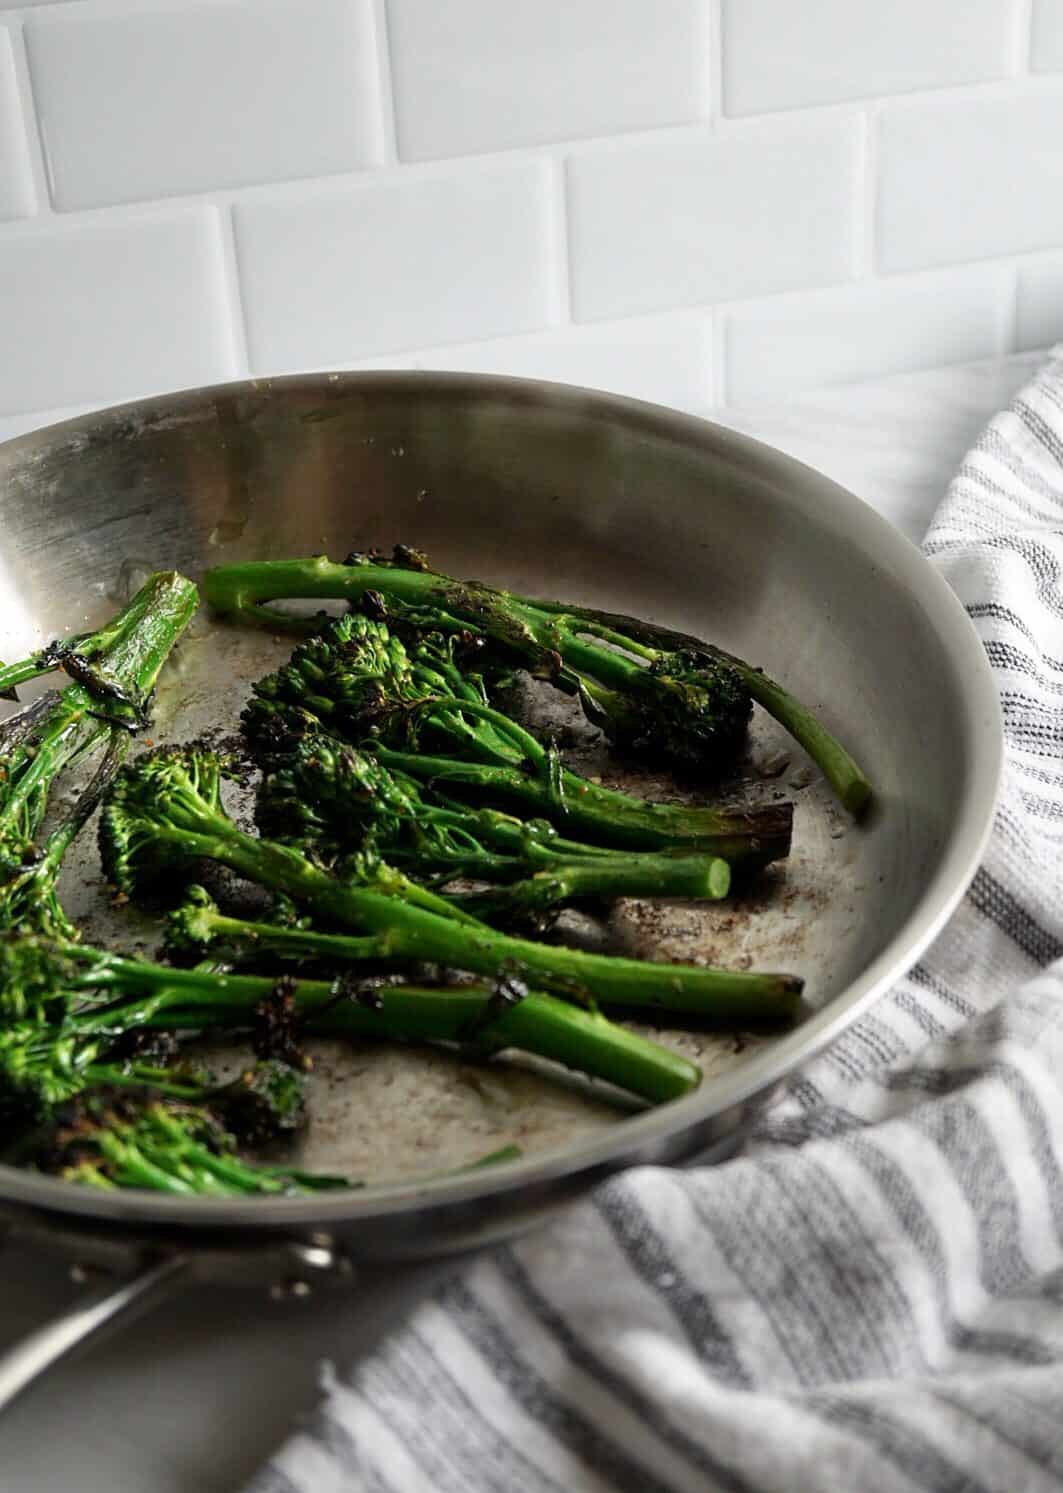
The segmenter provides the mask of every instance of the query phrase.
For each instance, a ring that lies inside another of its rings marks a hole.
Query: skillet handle
[[[150,1307],[176,1287],[191,1264],[187,1255],[173,1254],[144,1264],[134,1275],[107,1285],[79,1299],[59,1317],[29,1334],[0,1357],[0,1410],[5,1409],[19,1394],[60,1360],[106,1328]]]

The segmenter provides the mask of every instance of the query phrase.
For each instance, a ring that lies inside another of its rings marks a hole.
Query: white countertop
[[[381,1274],[350,1292],[284,1304],[266,1300],[261,1292],[194,1287],[54,1372],[7,1412],[0,1437],[0,1488],[9,1493],[229,1493],[239,1487],[315,1400],[318,1366],[325,1358],[347,1365],[429,1285],[442,1268],[434,1265],[390,1279]],[[1032,374],[1043,354],[1026,355],[808,394],[769,407],[712,412],[712,416],[784,450],[849,487],[917,542],[957,465],[985,422]],[[5,1251],[0,1313],[0,1348],[14,1341],[77,1295],[61,1261]],[[17,433],[13,422],[0,422],[0,438]],[[22,417],[16,428],[30,429],[34,421]]]

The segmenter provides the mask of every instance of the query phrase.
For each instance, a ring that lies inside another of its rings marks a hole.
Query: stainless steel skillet
[[[701,910],[622,905],[607,932],[614,942],[662,955],[790,968],[804,975],[814,1014],[793,1034],[758,1043],[663,1033],[701,1061],[708,1076],[697,1095],[652,1112],[624,1114],[598,1094],[514,1063],[475,1069],[448,1055],[380,1048],[321,1050],[305,1160],[368,1178],[366,1189],[310,1199],[169,1200],[133,1193],[107,1196],[0,1167],[0,1212],[16,1240],[43,1237],[122,1272],[119,1284],[0,1364],[0,1402],[76,1341],[190,1271],[246,1281],[343,1278],[360,1258],[400,1259],[478,1246],[529,1226],[616,1169],[644,1162],[679,1163],[724,1154],[779,1083],[846,1028],[915,959],[945,921],[973,874],[991,823],[1001,750],[996,694],[977,639],[955,597],[918,552],[860,501],[809,469],[727,429],[638,402],[535,382],[459,374],[324,374],[231,385],[157,398],[68,422],[0,446],[0,657],[18,656],[47,638],[98,621],[147,568],[178,567],[194,575],[222,560],[415,543],[443,570],[637,614],[708,637],[764,667],[823,714],[867,768],[878,792],[875,812],[858,829],[847,822],[797,751],[769,722],[757,722],[747,792],[795,797],[795,851],[785,871],[737,903]],[[181,649],[159,703],[155,736],[180,740],[210,724],[234,722],[248,685],[291,645],[203,620]],[[106,909],[87,849],[66,895],[96,936],[135,938],[145,930]],[[506,1141],[519,1141],[524,1160],[448,1179],[429,1176]],[[616,776],[616,766],[575,743],[583,768]],[[665,785],[629,772],[624,779],[651,792]]]

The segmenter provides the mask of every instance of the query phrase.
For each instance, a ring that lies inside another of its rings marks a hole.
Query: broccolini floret
[[[77,1183],[103,1189],[131,1187],[185,1196],[297,1195],[349,1186],[346,1178],[245,1161],[237,1153],[236,1139],[213,1107],[156,1093],[99,1087],[88,1089],[58,1108],[49,1129],[38,1136],[30,1158],[38,1168]]]

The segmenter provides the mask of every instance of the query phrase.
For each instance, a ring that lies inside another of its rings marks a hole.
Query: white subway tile
[[[30,215],[34,211],[35,199],[27,152],[25,132],[21,115],[9,31],[0,26],[0,220]]]
[[[1008,35],[1012,21],[1012,0],[890,0],[877,6],[845,0],[815,0],[814,5],[786,0],[723,0],[722,25],[724,112],[734,115],[819,104],[869,95],[890,94],[999,77],[1007,71]]]
[[[0,318],[5,346],[16,354],[0,360],[0,413],[6,414],[90,402],[102,402],[232,377],[230,336],[222,288],[220,249],[213,216],[191,211],[167,219],[75,227],[65,223],[50,232],[26,232],[0,237]]]
[[[850,270],[856,198],[858,126],[845,118],[759,129],[743,137],[671,139],[588,151],[569,161],[570,241],[574,302],[577,318],[592,320],[845,279]]]
[[[1063,71],[1063,4],[1058,0],[1033,0],[1031,64],[1036,71]]]
[[[134,10],[102,15],[81,6],[61,8],[27,22],[25,30],[33,83],[56,207],[65,210],[226,187],[348,171],[374,159],[377,102],[365,0],[242,0],[229,4],[193,4],[164,10],[144,1]]]
[[[736,403],[783,396],[812,388],[994,356],[1000,352],[1004,310],[1011,291],[1008,271],[988,268],[922,277],[917,283],[889,282],[817,292],[792,299],[735,307],[727,315],[725,335],[727,398]]]
[[[673,124],[703,117],[707,106],[709,59],[706,0],[655,0],[650,13],[644,0],[537,0],[535,4],[507,5],[489,0],[388,0],[388,21],[400,156],[406,159],[424,159]]]
[[[688,316],[630,320],[600,326],[563,328],[525,337],[483,341],[468,345],[438,347],[419,352],[369,360],[359,366],[382,368],[392,367],[502,374],[554,381],[611,392],[686,409],[702,409],[711,402],[711,348],[709,318]]]
[[[452,177],[419,177],[345,190],[326,189],[274,200],[240,203],[235,210],[236,239],[254,371],[338,364],[384,351],[517,332],[544,325],[549,318],[548,179],[542,163],[524,161]]]
[[[896,105],[884,111],[881,122],[877,222],[879,265],[893,271],[1051,247],[1063,239],[1063,90],[1040,88],[1019,95]]]
[[[1063,258],[1026,264],[1020,267],[1018,275],[1015,350],[1019,351],[1047,347],[1063,340]]]

